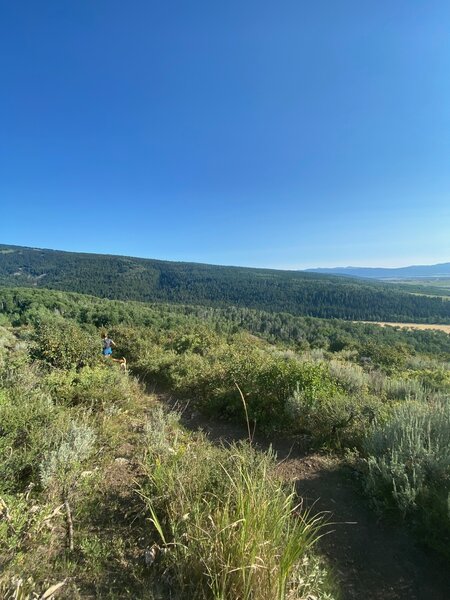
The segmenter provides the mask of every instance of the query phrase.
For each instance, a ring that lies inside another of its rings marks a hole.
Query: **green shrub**
[[[370,358],[373,365],[381,368],[388,373],[391,373],[398,369],[404,367],[409,356],[413,351],[403,343],[398,343],[390,345],[379,342],[375,340],[372,340],[362,345],[359,351],[359,358]]]
[[[0,325],[0,374],[5,365],[5,359],[8,353],[9,348],[15,344],[15,338],[12,333],[5,328]]]
[[[409,400],[424,401],[427,397],[427,391],[423,384],[418,379],[396,378],[386,378],[383,387],[383,391],[389,400]]]
[[[291,427],[295,431],[306,433],[312,436],[314,442],[335,449],[347,447],[354,448],[359,448],[370,424],[375,418],[384,419],[386,414],[386,408],[377,398],[368,395],[354,396],[348,396],[341,393],[310,395],[298,388],[287,402],[287,412]]]
[[[36,479],[42,457],[52,442],[52,438],[55,422],[59,420],[61,415],[57,412],[50,398],[38,389],[31,393],[23,392],[19,389],[15,388],[0,393],[0,491],[9,492],[23,489],[32,481]]]
[[[55,401],[71,405],[76,405],[80,404],[88,406],[94,410],[99,410],[108,406],[125,406],[135,394],[139,394],[139,389],[134,379],[123,374],[116,365],[107,363],[92,367],[87,366],[76,370],[55,370],[46,375],[43,382]]]
[[[429,544],[435,538],[443,549],[450,540],[450,516],[448,504],[450,489],[450,399],[440,399],[431,403],[419,402],[405,402],[394,408],[391,419],[383,424],[375,423],[364,444],[367,469],[365,484],[366,491],[380,508],[395,508],[424,529]]]
[[[42,321],[36,325],[33,337],[34,342],[31,353],[32,358],[42,361],[51,367],[67,369],[95,363],[99,359],[101,347],[100,342],[94,336],[70,321],[57,318],[52,320]]]
[[[368,375],[361,366],[347,362],[343,362],[335,360],[330,360],[328,363],[329,375],[347,394],[364,394],[368,392],[370,379]]]
[[[124,326],[114,326],[109,329],[109,336],[113,339],[116,344],[115,353],[117,356],[124,357],[136,367],[139,362],[140,358],[148,351],[155,347],[154,332],[148,328]]]
[[[136,361],[132,363],[133,372],[135,372],[149,383],[154,384],[159,384],[171,388],[173,385],[172,374],[171,370],[172,366],[177,360],[175,352],[165,350],[159,346],[154,345],[142,351]]]
[[[220,337],[216,334],[206,327],[194,326],[187,328],[177,329],[171,332],[166,348],[174,350],[178,354],[182,354],[186,352],[203,355],[207,353],[211,348],[215,348],[220,342]]]
[[[433,369],[424,369],[413,371],[406,371],[404,376],[410,380],[416,382],[428,391],[437,392],[450,393],[450,370],[442,367],[437,367]]]
[[[338,387],[333,381],[325,364],[321,363],[308,363],[281,354],[269,352],[265,348],[242,338],[229,344],[222,344],[202,355],[190,352],[171,357],[167,370],[169,386],[179,394],[194,399],[205,412],[235,418],[244,419],[243,404],[237,384],[244,395],[250,420],[256,422],[259,428],[263,430],[285,429],[289,427],[286,417],[286,401],[298,387],[310,397],[318,393],[332,395],[338,391]]]

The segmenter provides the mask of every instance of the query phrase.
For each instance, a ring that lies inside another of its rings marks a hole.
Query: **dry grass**
[[[383,326],[389,326],[402,328],[406,329],[427,330],[438,330],[450,334],[450,325],[446,324],[432,324],[410,323],[388,322],[362,321],[354,321],[357,322],[361,322],[365,323],[378,325]]]

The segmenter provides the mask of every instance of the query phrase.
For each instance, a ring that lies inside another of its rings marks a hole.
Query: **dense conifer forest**
[[[275,312],[285,312],[294,315],[355,320],[438,323],[450,323],[450,303],[445,299],[401,291],[388,284],[294,271],[283,271],[173,262],[106,255],[82,254],[2,245],[0,249],[0,283],[9,286],[43,287],[83,293],[111,299],[190,304],[217,307],[236,306]]]

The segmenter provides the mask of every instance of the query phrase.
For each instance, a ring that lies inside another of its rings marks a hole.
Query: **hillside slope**
[[[439,298],[432,298],[401,292],[385,284],[300,272],[218,266],[104,255],[74,253],[2,245],[0,249],[0,285],[42,287],[85,293],[112,299],[184,303],[211,306],[228,306],[233,305],[272,311],[283,311],[298,315],[357,320],[369,320],[431,322],[450,322],[450,304]]]

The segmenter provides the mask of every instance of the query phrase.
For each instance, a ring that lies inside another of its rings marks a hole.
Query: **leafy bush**
[[[370,340],[360,347],[359,356],[361,360],[364,357],[370,359],[373,365],[380,367],[389,373],[401,368],[404,366],[408,357],[411,353],[411,349],[407,347],[405,343],[398,343],[391,345],[379,343],[375,340]]]
[[[439,392],[450,393],[450,369],[437,366],[434,369],[422,369],[414,371],[405,371],[405,377],[422,385],[427,390],[433,392]]]
[[[89,333],[85,331],[75,324],[69,321],[55,318],[56,319],[39,322],[36,326],[34,334],[34,345],[32,349],[32,357],[56,368],[67,369],[76,366],[81,366],[95,363],[98,360],[100,352],[100,343]]]
[[[38,389],[31,393],[23,392],[19,389],[15,388],[0,393],[0,490],[4,492],[21,490],[36,477],[42,457],[51,443],[54,424],[59,417],[50,398]],[[43,431],[47,432],[44,436]]]
[[[216,347],[220,343],[220,339],[218,335],[214,334],[211,330],[204,326],[191,326],[191,327],[178,328],[170,333],[170,337],[168,341],[167,348],[172,349],[178,354],[182,354],[189,351],[195,354],[205,355],[210,349]]]
[[[71,405],[83,404],[97,410],[103,409],[107,406],[124,406],[134,395],[139,393],[139,389],[133,378],[125,377],[114,364],[107,363],[92,367],[87,366],[79,369],[63,370],[58,369],[51,372],[44,378],[43,383],[55,401]]]
[[[244,419],[243,403],[237,385],[245,396],[249,418],[257,423],[259,428],[263,430],[289,429],[286,410],[286,401],[298,387],[311,397],[318,393],[332,395],[338,392],[338,386],[333,381],[324,363],[308,363],[288,354],[272,352],[247,336],[238,336],[229,342],[218,344],[201,354],[188,350],[180,354],[174,354],[172,349],[165,353],[160,350],[147,354],[141,361],[140,372],[158,374],[161,381],[163,372],[170,388],[183,396],[193,398],[206,413]],[[161,360],[155,362],[154,356],[160,356]],[[148,361],[147,367],[141,365]]]
[[[387,410],[380,401],[372,396],[347,396],[341,393],[331,394],[322,394],[310,395],[298,388],[287,402],[287,414],[294,430],[310,434],[315,441],[330,448],[359,447],[369,425],[377,417],[382,420]]]

